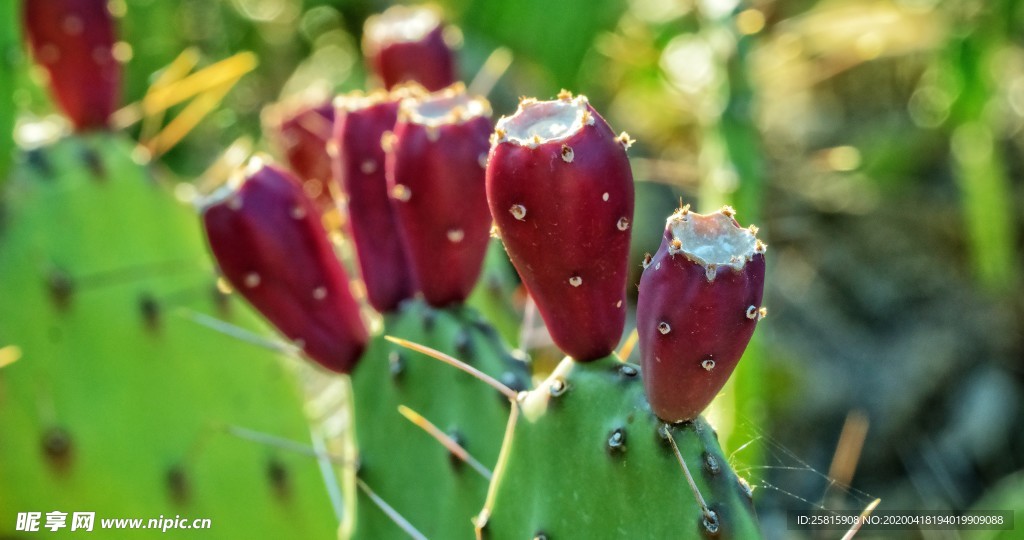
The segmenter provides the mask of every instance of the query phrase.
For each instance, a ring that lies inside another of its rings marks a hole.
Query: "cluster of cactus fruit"
[[[358,456],[353,480],[359,489],[354,514],[343,516],[342,537],[484,538],[701,537],[758,538],[750,487],[731,470],[711,426],[699,416],[729,378],[765,309],[761,307],[765,248],[754,227],[741,228],[729,207],[703,216],[684,207],[668,218],[660,249],[645,260],[636,312],[642,366],[623,362],[614,352],[626,325],[628,260],[635,197],[626,134],[616,134],[585,97],[564,91],[552,100],[522,99],[516,112],[492,125],[490,104],[455,81],[455,59],[439,16],[427,8],[394,8],[368,21],[363,41],[368,63],[385,88],[299,108],[268,123],[291,171],[254,157],[245,171],[205,198],[201,211],[208,244],[223,278],[309,359],[351,380]],[[528,364],[466,300],[479,278],[490,236],[499,237],[556,344],[567,356],[547,378],[532,386]],[[367,302],[380,316],[368,331],[366,312],[324,224],[340,205],[346,218],[343,232],[351,239]],[[55,94],[76,125],[105,125],[109,109],[101,120],[89,119],[59,89]],[[425,357],[423,351],[458,365],[461,370]]]

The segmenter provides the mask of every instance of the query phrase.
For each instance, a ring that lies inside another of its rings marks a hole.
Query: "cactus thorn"
[[[573,98],[573,93],[566,89],[561,89],[557,96],[558,99],[564,101],[571,101]]]
[[[652,261],[652,257],[651,253],[647,252],[646,254],[645,252],[644,258],[641,264],[642,268],[645,270],[649,267]]]
[[[430,435],[449,451],[452,456],[469,465],[489,482],[492,477],[492,472],[470,454],[458,440],[458,435],[448,435],[427,419],[415,411],[403,405],[399,405],[398,410],[400,414],[412,423]]]
[[[719,211],[725,216],[731,218],[735,218],[736,212],[734,208],[728,205],[724,205]]]
[[[578,287],[582,285],[582,279],[579,275],[575,275],[571,277],[570,276],[569,281],[570,285],[574,287]]]
[[[621,231],[625,231],[629,229],[630,224],[628,218],[622,216],[617,222],[616,227]]]
[[[701,367],[707,371],[712,371],[716,365],[714,360],[710,358],[701,361]]]
[[[658,324],[658,329],[661,334],[665,335],[671,332],[671,328],[669,324],[663,321]]]
[[[669,251],[670,255],[674,255],[682,251],[682,241],[678,238],[673,238],[670,243]]]
[[[659,433],[663,438],[669,442],[673,452],[679,464],[701,510],[703,515],[703,523],[707,531],[713,534],[718,532],[718,518],[716,513],[709,508],[705,501],[692,476],[673,436],[669,424],[662,424]]]
[[[627,132],[623,131],[617,138],[618,142],[620,142],[623,146],[627,150],[635,143],[635,139],[631,138]]]
[[[443,362],[463,371],[494,388],[507,397],[513,404],[517,400],[518,394],[514,391],[492,377],[469,365],[451,356],[431,348],[399,338],[385,334],[385,339],[400,346],[426,355]]]
[[[426,540],[428,539],[407,521],[402,515],[379,496],[360,478],[356,477],[355,480],[358,488],[375,504],[400,528],[409,536],[416,540]]]

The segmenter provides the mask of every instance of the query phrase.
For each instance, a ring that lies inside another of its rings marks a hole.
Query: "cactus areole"
[[[203,220],[209,244],[223,275],[234,288],[310,358],[332,371],[351,373],[369,338],[349,288],[349,279],[334,253],[315,206],[286,171],[262,164],[257,157],[250,164],[250,170],[240,186],[226,186],[212,196],[203,210]]]
[[[637,321],[645,387],[653,410],[663,420],[673,423],[695,419],[722,388],[738,362],[751,337],[757,322],[767,314],[761,304],[765,273],[764,244],[756,238],[757,227],[743,228],[735,221],[733,209],[727,207],[707,215],[697,214],[684,207],[669,217],[660,248],[655,255],[644,262],[645,269],[639,285]]]
[[[577,361],[591,361],[608,355],[618,343],[624,327],[627,265],[634,202],[633,181],[626,152],[631,140],[624,134],[617,136],[583,96],[574,97],[565,91],[554,101],[523,100],[515,114],[499,120],[493,137],[487,172],[488,201],[498,230],[513,263],[535,301],[556,345]]]
[[[24,2],[25,29],[35,58],[48,72],[52,94],[60,107],[71,120],[77,132],[107,128],[110,116],[117,107],[120,99],[121,68],[113,53],[115,38],[114,24],[105,0],[33,0]]]
[[[395,6],[382,13],[368,18],[364,27],[363,50],[369,64],[386,88],[390,89],[403,82],[417,82],[431,91],[441,90],[457,81],[454,53],[444,39],[444,26],[436,11],[428,7]]]
[[[480,273],[489,238],[491,219],[486,200],[484,172],[491,129],[490,106],[486,99],[468,96],[462,84],[458,84],[420,99],[414,98],[403,100],[392,139],[387,143],[386,174],[392,200],[416,281],[428,303],[437,307],[463,302],[470,294]]]

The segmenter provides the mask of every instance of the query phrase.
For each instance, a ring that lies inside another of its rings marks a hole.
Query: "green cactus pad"
[[[488,539],[653,538],[698,539],[761,538],[747,485],[732,471],[717,442],[717,435],[703,418],[669,428],[701,495],[717,518],[717,532],[710,533],[700,506],[667,439],[660,434],[665,426],[651,411],[644,395],[638,367],[611,356],[585,365],[566,358],[543,384],[520,399],[520,413],[505,443],[486,505],[477,520],[479,537]]]
[[[505,396],[467,373],[422,354],[401,347],[377,335],[353,375],[354,410],[359,451],[359,478],[427,538],[473,538],[472,520],[486,498],[488,480],[470,466],[458,460],[432,436],[400,415],[398,408],[401,404],[415,411],[449,435],[487,468],[492,468],[498,457],[511,405]],[[511,355],[495,331],[469,307],[431,308],[421,301],[406,301],[396,313],[385,315],[384,334],[396,336],[446,353],[465,362],[512,387],[523,388],[527,380],[523,363]],[[370,498],[360,494],[355,538],[404,538],[408,537]]]
[[[249,310],[216,292],[214,273],[201,239],[196,213],[176,200],[131,158],[132,143],[110,133],[64,139],[52,146],[22,155],[0,203],[0,344],[18,346],[23,357],[0,373],[0,525],[11,532],[19,512],[52,512],[86,512],[96,512],[95,531],[103,518],[210,518],[213,538],[334,538],[337,522],[314,460],[228,435],[225,428],[234,425],[295,440],[308,440],[309,434],[295,382],[276,355],[204,327],[180,315],[184,310],[208,314],[249,329],[260,328]],[[202,537],[194,531],[170,529],[166,538]],[[66,528],[46,536],[77,535]]]

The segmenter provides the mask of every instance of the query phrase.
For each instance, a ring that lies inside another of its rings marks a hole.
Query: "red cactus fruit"
[[[489,239],[491,217],[487,207],[484,176],[491,125],[489,103],[483,98],[469,96],[460,83],[420,99],[407,99],[402,102],[393,137],[387,144],[386,174],[390,193],[416,281],[428,303],[438,306],[462,302],[470,293],[479,275]]]
[[[347,196],[349,224],[369,302],[377,311],[386,312],[395,309],[401,301],[413,295],[416,290],[408,260],[403,246],[395,212],[388,190],[385,172],[385,153],[380,143],[386,134],[390,134],[397,121],[400,100],[416,91],[407,89],[388,93],[380,92],[365,96],[355,93],[336,99],[337,115],[333,139],[336,148],[334,163],[335,176]]]
[[[49,73],[51,93],[78,131],[107,128],[111,114],[115,111],[120,99],[121,67],[114,57],[115,31],[107,0],[34,0],[24,2],[24,19],[26,32],[35,58]]]
[[[420,6],[394,6],[379,14],[368,18],[364,27],[363,50],[371,69],[388,90],[403,82],[417,82],[432,92],[448,87],[457,80],[454,54],[445,39],[443,22],[434,8]]]
[[[267,130],[284,155],[290,167],[297,174],[289,177],[298,181],[308,196],[316,200],[323,209],[333,208],[334,204],[333,193],[330,184],[332,180],[332,161],[327,150],[327,143],[332,134],[335,115],[334,106],[329,100],[315,105],[306,105],[284,112],[286,105],[281,105],[268,109],[265,122]]]
[[[315,207],[285,170],[265,165],[255,159],[250,164],[250,172],[240,186],[227,186],[213,196],[203,210],[203,219],[209,244],[223,275],[236,290],[309,357],[330,370],[346,373],[351,372],[369,340],[357,304],[350,293],[348,277],[334,253]]]
[[[750,339],[757,322],[768,313],[761,305],[765,273],[764,244],[756,238],[757,227],[741,228],[734,218],[734,211],[728,207],[707,215],[697,214],[684,207],[669,217],[661,245],[654,257],[644,260],[645,269],[639,285],[637,321],[645,387],[652,409],[663,420],[673,423],[691,420],[701,413],[718,393],[733,371]]]
[[[509,256],[538,307],[556,345],[577,361],[590,361],[610,354],[618,343],[624,327],[627,266],[634,201],[633,180],[625,150],[632,142],[625,133],[617,136],[583,96],[574,97],[564,90],[557,100],[540,102],[532,99],[522,100],[516,113],[497,122],[487,169],[487,191],[490,208]]]

